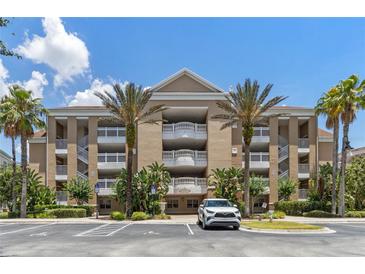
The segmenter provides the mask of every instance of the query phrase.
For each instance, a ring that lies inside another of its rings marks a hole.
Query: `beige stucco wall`
[[[89,117],[88,122],[88,169],[89,183],[92,189],[94,189],[94,187],[97,182],[98,177],[97,160],[98,149],[97,138],[97,134],[98,118],[96,117]],[[96,197],[93,191],[93,198],[88,202],[94,204],[96,203]]]
[[[47,158],[46,151],[46,143],[29,143],[29,152],[30,150],[29,157],[29,165],[30,169],[34,169],[42,178],[42,183],[46,184],[46,156]]]
[[[269,168],[269,183],[270,187],[269,204],[269,208],[272,209],[274,208],[274,203],[278,201],[278,195],[277,191],[278,187],[278,131],[279,127],[278,122],[278,117],[270,117],[269,120],[270,135],[269,154],[270,167]]]
[[[331,142],[319,142],[318,145],[318,158],[320,166],[322,164],[328,163],[326,162],[332,163],[332,151],[333,143]]]
[[[68,127],[67,134],[68,143],[67,146],[67,178],[69,182],[71,179],[76,177],[77,167],[77,121],[76,117],[68,117],[67,122],[67,129]]]
[[[184,75],[167,85],[159,89],[160,92],[168,91],[183,92],[194,92],[205,91],[209,91],[209,89],[205,86],[194,80],[188,76]]]
[[[48,186],[52,187],[56,187],[55,179],[56,169],[56,160],[55,149],[56,129],[56,125],[55,118],[50,116],[48,117],[47,138],[47,157],[46,161],[48,161],[47,166],[47,178],[46,178]]]
[[[310,174],[313,179],[316,176],[317,170],[317,141],[318,131],[317,118],[312,116],[309,120],[308,126],[309,144],[309,164]]]
[[[298,118],[296,117],[290,117],[289,122],[289,178],[294,181],[298,181],[298,138],[299,134],[298,129],[299,131]],[[294,200],[298,199],[298,192],[296,189],[296,192],[292,195],[292,199]]]
[[[237,150],[237,155],[234,156],[232,153],[232,166],[241,168],[242,166],[242,151],[243,147],[242,136],[242,127],[240,123],[238,126],[237,124],[237,128],[232,128],[232,148],[236,148]]]

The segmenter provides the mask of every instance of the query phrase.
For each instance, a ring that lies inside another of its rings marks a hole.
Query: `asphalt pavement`
[[[266,234],[242,231],[236,231],[230,228],[213,228],[203,231],[199,225],[186,223],[176,224],[141,224],[125,222],[99,224],[89,223],[71,224],[50,222],[45,224],[0,223],[0,256],[73,256],[199,256],[317,256],[365,256],[365,224],[354,223],[326,224],[325,226],[337,232],[333,234],[303,235],[288,234],[290,235]]]

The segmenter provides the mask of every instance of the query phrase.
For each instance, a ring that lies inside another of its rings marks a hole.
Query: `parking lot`
[[[208,230],[203,230],[197,224],[139,224],[126,222],[102,224],[96,223],[65,224],[51,222],[44,224],[38,224],[0,223],[0,256],[365,256],[365,224],[328,224],[327,227],[337,231],[333,234],[305,235],[290,235],[264,234],[242,231],[235,231],[229,228],[212,228]]]

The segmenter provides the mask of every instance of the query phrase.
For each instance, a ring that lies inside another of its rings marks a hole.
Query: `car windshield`
[[[226,200],[210,200],[208,201],[207,202],[206,207],[230,207],[232,206],[230,202]]]

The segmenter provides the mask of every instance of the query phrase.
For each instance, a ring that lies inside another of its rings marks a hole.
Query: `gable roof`
[[[152,91],[157,91],[166,86],[170,84],[180,78],[184,76],[187,76],[205,87],[210,90],[214,92],[224,92],[224,90],[215,85],[187,68],[184,68],[165,79],[153,86],[151,88]]]

